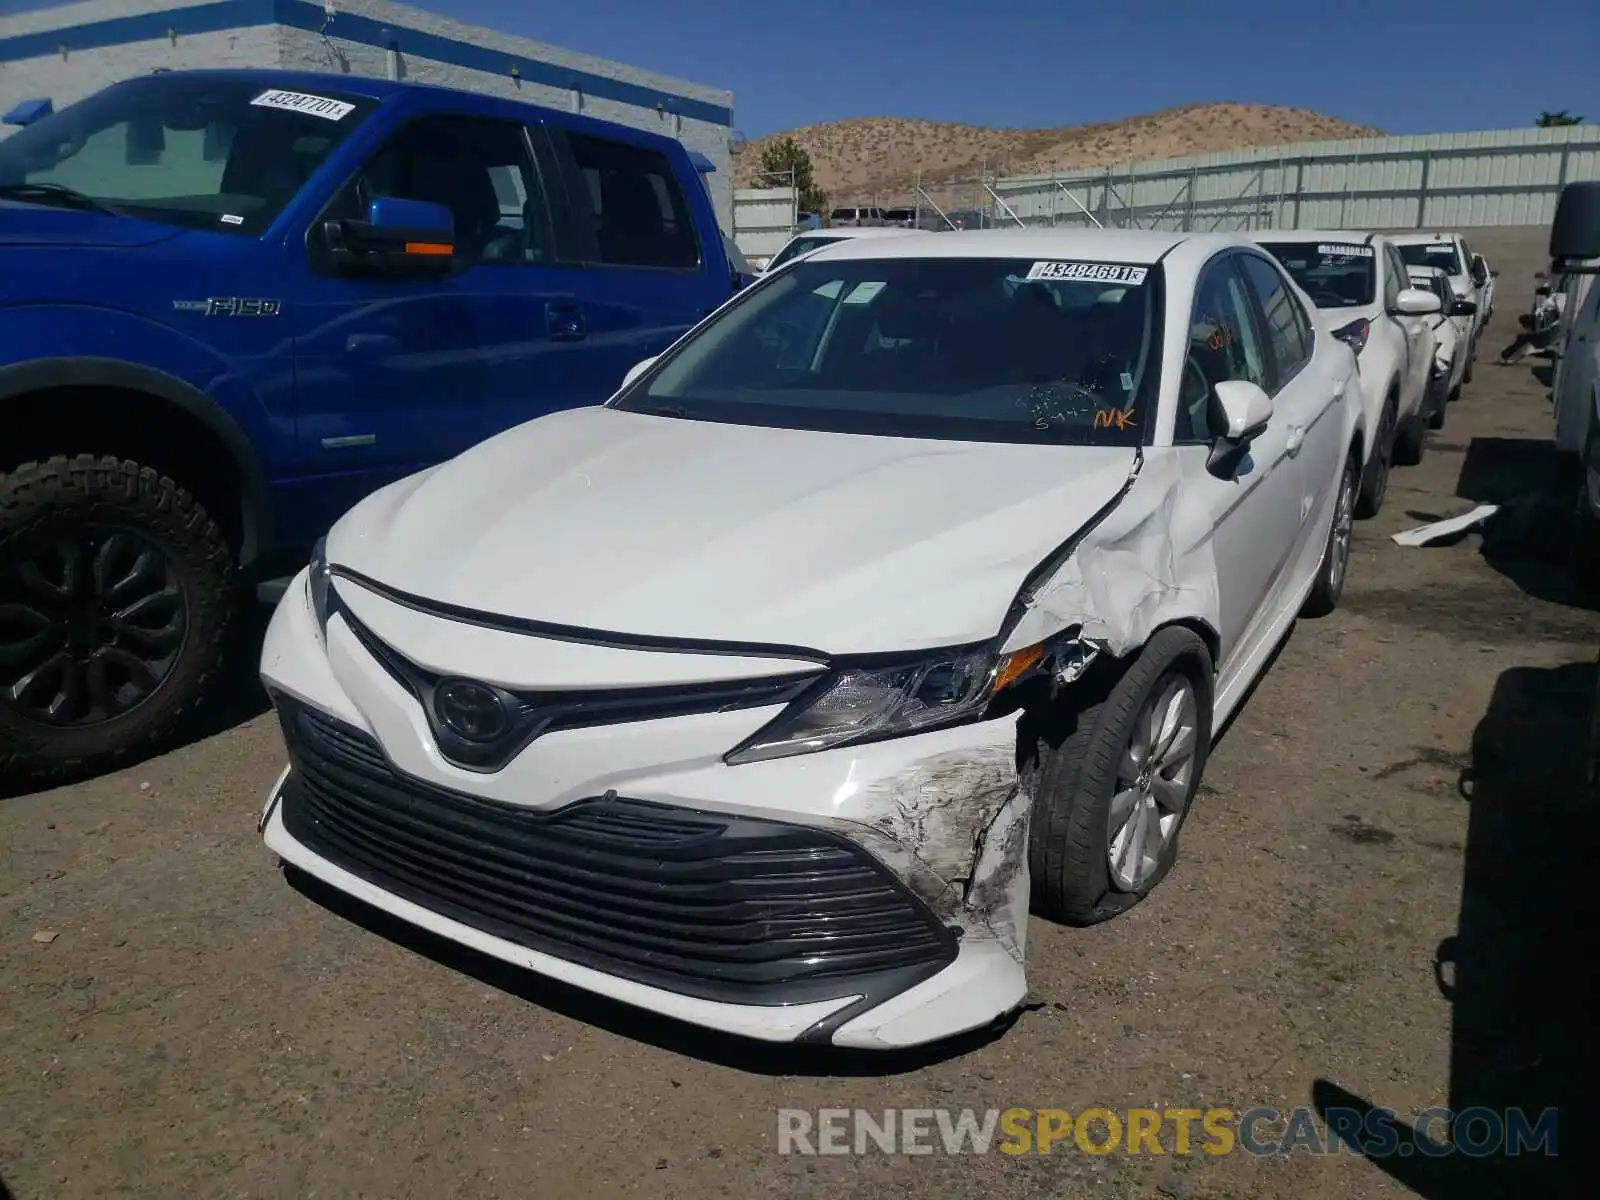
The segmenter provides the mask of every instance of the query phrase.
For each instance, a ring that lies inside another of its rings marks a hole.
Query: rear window
[[[1162,299],[1159,265],[954,258],[828,259],[807,258],[768,280],[700,327],[614,402],[617,408],[687,419],[844,433],[998,442],[1131,446],[1140,443],[1159,389]]]
[[[1367,306],[1374,302],[1376,291],[1375,252],[1373,246],[1354,243],[1308,243],[1262,243],[1264,249],[1273,255],[1318,308],[1333,309]]]
[[[1442,270],[1448,275],[1456,275],[1464,273],[1458,253],[1454,245],[1450,243],[1426,243],[1424,244],[1401,244],[1399,248],[1403,261],[1408,265],[1436,267]]]

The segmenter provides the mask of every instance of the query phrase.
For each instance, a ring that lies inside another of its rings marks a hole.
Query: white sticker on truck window
[[[1318,255],[1327,256],[1360,257],[1369,258],[1374,256],[1374,249],[1370,246],[1341,244],[1318,244],[1317,249]]]
[[[264,92],[250,102],[254,106],[268,107],[303,113],[332,121],[340,121],[354,110],[355,104],[309,94],[275,89]]]
[[[862,305],[869,304],[883,289],[887,285],[882,281],[864,281],[857,284],[843,299],[840,303],[855,305]]]
[[[1085,262],[1041,261],[1033,263],[1025,277],[1029,280],[1051,279],[1056,280],[1118,283],[1134,286],[1141,285],[1147,277],[1148,267],[1123,264]]]

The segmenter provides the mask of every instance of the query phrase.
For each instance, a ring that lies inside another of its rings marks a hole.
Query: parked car
[[[947,212],[948,228],[958,231],[987,229],[992,227],[994,223],[988,214],[979,209],[960,209]]]
[[[918,216],[916,209],[911,207],[898,207],[883,210],[883,219],[887,225],[905,228],[913,228],[917,226]]]
[[[829,215],[829,225],[835,227],[878,227],[884,224],[884,211],[877,207],[862,206],[835,208]]]
[[[797,235],[766,263],[765,272],[770,272],[797,258],[823,247],[854,239],[904,235],[920,231],[890,226],[878,227],[867,226],[863,227],[838,227]]]
[[[710,201],[686,150],[673,138],[479,94],[359,77],[264,71],[174,71],[135,77],[30,124],[0,142],[0,591],[0,770],[45,776],[98,768],[158,744],[213,692],[232,619],[255,586],[297,565],[334,519],[367,493],[541,413],[604,401],[636,359],[662,350],[737,288]]]
[[[1480,330],[1487,327],[1493,317],[1495,309],[1496,282],[1500,272],[1491,269],[1481,252],[1472,255],[1471,274],[1479,290],[1478,303],[1483,315],[1480,324]]]
[[[1467,300],[1477,306],[1471,325],[1467,364],[1463,378],[1464,382],[1470,383],[1484,321],[1482,287],[1474,272],[1472,251],[1462,234],[1451,232],[1392,233],[1391,238],[1399,248],[1401,256],[1407,266],[1431,266],[1444,270],[1458,299]]]
[[[1260,243],[1277,258],[1313,302],[1335,336],[1349,345],[1359,358],[1363,428],[1370,431],[1356,509],[1358,517],[1376,516],[1386,498],[1390,464],[1415,465],[1424,453],[1426,424],[1435,415],[1430,405],[1441,402],[1431,385],[1436,344],[1427,318],[1440,310],[1440,300],[1431,292],[1414,289],[1396,247],[1381,235],[1365,232],[1298,230],[1274,232]]]
[[[1407,271],[1413,287],[1430,291],[1440,298],[1440,311],[1427,318],[1435,339],[1434,360],[1431,383],[1435,391],[1427,407],[1431,415],[1428,422],[1429,428],[1438,429],[1444,425],[1448,404],[1458,400],[1466,364],[1464,348],[1467,344],[1470,315],[1461,307],[1471,302],[1457,300],[1447,277],[1438,268],[1410,267]]]
[[[366,499],[335,526],[272,617],[262,674],[281,720],[291,762],[261,812],[266,845],[284,861],[393,915],[502,960],[686,1021],[756,1038],[891,1049],[983,1026],[1024,1001],[1027,913],[1088,925],[1129,909],[1167,875],[1212,742],[1300,613],[1332,610],[1344,585],[1361,451],[1355,362],[1274,261],[1242,236],[1115,230],[980,233],[839,243],[769,273],[661,356],[638,363],[609,405],[541,417]]]
[[[1557,478],[1570,481],[1576,474],[1578,481],[1569,563],[1572,578],[1587,591],[1600,593],[1600,287],[1594,284],[1600,273],[1600,181],[1567,184],[1560,195],[1548,245],[1552,263],[1550,274],[1574,281],[1563,313],[1564,339],[1554,378],[1553,396],[1556,421],[1556,447],[1561,468]]]

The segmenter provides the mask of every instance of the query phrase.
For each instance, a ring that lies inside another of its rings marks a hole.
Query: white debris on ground
[[[1391,539],[1401,546],[1425,546],[1457,536],[1482,525],[1499,510],[1500,506],[1493,504],[1480,504],[1468,512],[1457,516],[1433,522],[1394,534]]]

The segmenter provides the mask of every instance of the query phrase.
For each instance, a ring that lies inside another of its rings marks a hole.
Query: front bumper
[[[676,1019],[751,1038],[888,1049],[933,1041],[985,1025],[1021,1003],[1028,890],[1026,840],[1029,799],[1016,778],[1014,721],[1002,720],[848,749],[729,767],[720,755],[776,715],[773,707],[547,733],[494,772],[465,771],[440,757],[418,705],[336,615],[322,638],[298,579],[275,612],[263,653],[263,677],[275,699],[291,750],[291,767],[274,787],[263,820],[265,843],[286,862],[378,909],[496,958]],[[432,643],[400,648],[438,655],[440,630]]]

